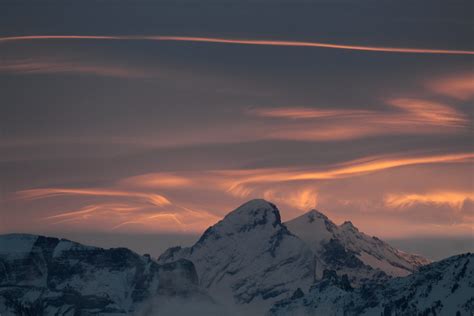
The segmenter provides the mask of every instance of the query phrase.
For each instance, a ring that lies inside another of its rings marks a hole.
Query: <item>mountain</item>
[[[321,213],[314,210],[283,224],[276,206],[264,200],[252,200],[242,205],[206,231],[194,246],[187,248],[175,247],[169,249],[159,257],[158,262],[165,263],[186,258],[194,263],[202,286],[208,290],[212,296],[222,302],[235,303],[248,312],[261,311],[270,306],[273,302],[290,297],[299,289],[305,292],[314,281],[322,278],[325,270],[330,270],[341,276],[346,275],[350,286],[360,286],[366,283],[381,282],[397,276],[406,276],[428,262],[422,257],[401,252],[375,237],[370,237],[360,232],[349,221],[338,226]]]
[[[292,234],[281,221],[279,212],[275,205],[263,200],[251,200],[230,213],[222,220],[213,226],[207,229],[200,239],[192,247],[186,248],[176,247],[168,250],[160,256],[158,262],[167,263],[183,258],[192,261],[196,268],[202,286],[208,289],[212,297],[222,302],[236,303],[248,313],[261,314],[277,300],[291,296],[297,288],[308,289],[313,280],[313,271],[312,252],[302,240]]]
[[[421,267],[418,271],[406,277],[394,278],[383,284],[366,284],[361,288],[352,289],[344,279],[328,270],[324,273],[324,278],[311,287],[310,291],[306,295],[302,292],[296,297],[278,302],[269,312],[268,316],[299,315],[311,316],[322,315],[330,316],[375,315],[389,316],[398,315],[414,316],[423,315],[438,315],[471,316],[474,312],[474,255],[470,253],[456,256]]]
[[[263,200],[252,200],[240,206],[208,229],[192,247],[173,247],[164,252],[156,261],[146,255],[141,256],[125,248],[108,249],[86,246],[67,240],[33,235],[13,234],[0,236],[0,315],[174,315],[264,315],[268,310],[271,315],[413,315],[444,312],[466,312],[474,306],[474,298],[469,295],[474,283],[472,255],[459,256],[425,266],[427,260],[419,256],[403,253],[377,238],[362,233],[348,221],[338,226],[321,213],[314,210],[283,224],[276,205]]]
[[[149,256],[141,256],[125,248],[105,249],[82,245],[68,240],[23,234],[0,235],[0,315],[129,315],[153,298],[170,296],[175,297],[206,296],[198,289],[198,278],[193,264],[185,259],[163,265],[156,264]]]
[[[339,226],[334,223],[326,216],[315,209],[305,214],[285,223],[289,230],[308,244],[314,254],[316,279],[321,278],[324,270],[333,270],[340,275],[347,275],[352,285],[358,286],[367,281],[371,282],[376,279],[383,281],[391,277],[405,276],[415,271],[421,266],[430,263],[427,259],[417,255],[408,254],[394,248],[385,242],[376,237],[371,237],[359,231],[352,223],[348,221]]]

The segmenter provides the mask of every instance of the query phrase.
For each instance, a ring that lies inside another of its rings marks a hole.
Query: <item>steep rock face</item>
[[[351,289],[338,275],[327,275],[313,286],[308,294],[295,298],[280,301],[273,306],[268,314],[273,316],[282,315],[325,315],[329,316],[364,315],[381,315],[385,316],[400,315],[414,316],[421,315],[463,315],[470,316],[474,311],[474,255],[470,253],[456,256],[422,267],[416,272],[406,277],[394,278],[383,284],[367,284],[361,288]]]
[[[430,262],[420,256],[407,254],[396,249],[376,237],[371,237],[361,232],[349,221],[339,226],[335,224],[327,217],[315,209],[303,215],[285,223],[289,230],[307,243],[311,248],[315,256],[316,277],[321,279],[324,269],[335,270],[340,276],[347,274],[351,282],[356,286],[375,279],[381,281],[390,277],[405,276],[417,270],[419,266]]]
[[[197,291],[197,275],[192,263],[184,260],[163,265],[158,264],[146,256],[141,256],[125,248],[119,248],[107,250],[100,248],[86,246],[66,240],[32,235],[12,234],[0,236],[0,314],[5,315],[110,315],[131,314],[139,304],[156,295],[190,295]]]
[[[167,262],[182,258],[188,259],[194,263],[200,279],[201,285],[208,289],[215,298],[222,300],[230,300],[240,305],[251,305],[259,310],[268,307],[273,301],[290,296],[299,287],[307,289],[313,280],[312,253],[303,241],[289,232],[281,222],[279,211],[274,205],[263,200],[252,200],[239,207],[205,232],[196,244],[189,248],[182,248],[178,247],[169,249],[159,258],[159,262]]]

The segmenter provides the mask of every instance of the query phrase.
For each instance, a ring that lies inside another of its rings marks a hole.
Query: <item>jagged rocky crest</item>
[[[385,284],[371,283],[355,289],[347,286],[348,283],[334,273],[325,273],[323,279],[315,283],[307,294],[302,294],[297,297],[283,300],[275,304],[269,312],[267,316],[300,315],[310,316],[325,315],[330,316],[381,315],[385,316],[400,315],[414,316],[423,315],[440,315],[471,316],[474,311],[474,255],[469,253],[451,257],[447,259],[421,267],[418,271],[406,277],[389,279]]]
[[[180,296],[201,295],[198,285],[198,277],[192,262],[183,259],[175,262],[159,265],[148,256],[141,256],[125,248],[107,249],[86,246],[66,240],[40,236],[17,234],[0,236],[0,315],[130,315],[143,303],[156,296]]]
[[[289,228],[289,230],[308,244],[314,254],[316,274],[316,279],[321,278],[325,269],[334,270],[340,275],[347,275],[353,285],[360,286],[366,282],[383,281],[391,277],[405,276],[417,270],[421,266],[430,262],[426,259],[417,255],[405,253],[392,247],[376,237],[371,237],[361,232],[349,220],[339,226],[332,222],[328,217],[316,210],[313,210],[284,224]]]

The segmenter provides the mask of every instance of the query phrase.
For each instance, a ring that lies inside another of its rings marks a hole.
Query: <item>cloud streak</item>
[[[395,99],[388,100],[389,104],[406,112],[406,116],[395,117],[395,122],[401,123],[402,122],[416,123],[450,127],[463,127],[467,126],[468,120],[465,115],[452,107],[442,103],[424,100],[408,98],[399,98]]]
[[[193,180],[188,178],[188,177],[176,175],[172,173],[167,173],[163,172],[158,175],[152,174],[148,174],[131,177],[121,180],[119,184],[136,187],[149,188],[172,188],[179,187],[190,186],[194,184]]]
[[[274,118],[280,118],[293,119],[297,120],[302,119],[338,118],[343,117],[356,117],[360,116],[363,117],[369,115],[375,114],[375,111],[360,110],[338,109],[324,109],[301,107],[281,107],[279,108],[257,108],[248,110],[248,114],[257,116],[261,117]]]
[[[432,80],[426,83],[427,87],[434,92],[439,94],[449,96],[461,100],[468,100],[474,97],[474,75],[471,73],[467,74],[461,74],[449,76],[435,80]]]
[[[68,223],[79,225],[87,223],[90,227],[96,227],[100,229],[119,230],[132,226],[151,231],[165,231],[198,232],[204,227],[209,226],[219,219],[219,217],[204,210],[197,211],[171,202],[163,195],[155,193],[132,191],[125,188],[118,189],[112,188],[43,188],[20,191],[16,193],[16,198],[23,200],[33,200],[59,197],[63,196],[70,197],[98,197],[99,201],[74,210],[64,210],[58,213],[42,218],[53,225]],[[122,203],[116,203],[118,198]],[[124,183],[130,185],[129,181]],[[111,197],[114,202],[110,202]]]
[[[247,110],[247,114],[258,117],[274,119],[279,121],[272,121],[275,127],[271,125],[263,131],[262,135],[268,139],[300,140],[311,141],[330,141],[361,138],[371,136],[406,134],[448,133],[459,132],[467,128],[469,120],[465,114],[444,103],[412,98],[395,98],[384,101],[391,107],[387,110],[380,111],[299,107],[257,108]]]
[[[256,108],[248,110],[247,113],[254,116],[266,118],[275,118],[297,120],[314,120],[318,122],[326,121],[336,123],[340,120],[348,120],[342,125],[348,126],[351,121],[356,119],[359,125],[365,126],[369,123],[380,123],[390,125],[408,126],[417,124],[430,125],[438,125],[453,127],[463,127],[467,125],[468,119],[464,114],[458,111],[453,107],[443,103],[413,98],[395,98],[384,101],[389,105],[397,109],[397,112],[344,109],[312,108],[306,107],[288,107],[266,108]]]
[[[387,206],[393,208],[404,208],[411,207],[417,204],[446,204],[453,208],[460,209],[463,207],[464,203],[468,200],[474,201],[474,194],[469,192],[459,192],[443,191],[441,192],[432,192],[420,194],[413,193],[409,194],[395,193],[387,195],[384,200]]]
[[[228,189],[231,193],[235,190],[237,192],[242,190],[242,186],[254,183],[282,182],[291,181],[324,180],[339,179],[363,175],[389,169],[406,166],[426,164],[470,162],[474,159],[474,153],[460,153],[456,154],[432,155],[413,157],[403,156],[370,157],[334,166],[321,170],[275,169],[270,169],[236,171],[236,170],[219,172],[223,175],[232,178],[237,178],[235,181],[231,182]]]
[[[355,177],[401,167],[421,165],[458,163],[472,162],[474,158],[474,153],[460,153],[429,155],[401,155],[371,156],[343,163],[317,168],[273,168],[251,169],[209,170],[190,172],[174,172],[152,173],[126,178],[119,181],[119,185],[150,190],[163,189],[197,189],[201,187],[218,191],[242,198],[246,198],[255,193],[254,188],[260,185],[296,182],[334,180]],[[298,191],[301,196],[298,200],[316,201],[316,192],[306,189]],[[278,191],[272,190],[267,193],[268,197],[279,195]]]
[[[265,199],[271,201],[278,204],[282,204],[297,208],[302,211],[307,211],[316,208],[318,200],[318,193],[316,188],[310,186],[299,189],[294,190],[276,189],[270,188],[265,190],[262,194]]]
[[[102,64],[101,65],[89,63],[73,61],[50,60],[36,59],[26,59],[24,60],[20,60],[6,61],[0,64],[0,73],[25,74],[68,74],[72,73],[77,74],[83,74],[108,77],[125,78],[148,78],[154,75],[144,70],[127,67]]]
[[[374,217],[380,211],[390,215],[395,207],[403,211],[409,207],[426,204],[447,205],[447,210],[451,212],[467,201],[472,201],[472,196],[459,191],[427,190],[422,194],[402,193],[396,188],[385,187],[380,192],[368,179],[372,176],[383,176],[386,171],[401,172],[395,168],[435,165],[434,170],[442,165],[451,164],[460,167],[474,159],[474,153],[455,153],[457,154],[386,156],[373,156],[343,163],[324,166],[317,168],[276,168],[186,171],[149,173],[120,179],[111,185],[99,188],[43,188],[19,191],[13,196],[20,200],[27,201],[62,197],[60,204],[65,205],[72,201],[73,205],[82,204],[79,208],[67,208],[48,210],[48,214],[42,217],[42,222],[52,225],[64,225],[72,229],[76,227],[104,230],[163,232],[200,232],[220,219],[230,209],[248,199],[262,197],[275,202],[288,214],[297,215],[322,203],[328,210],[350,208],[357,220],[357,203],[361,203]],[[371,192],[359,195],[352,190],[348,193],[339,188],[335,191],[327,188],[346,181],[362,183],[361,187]],[[347,219],[347,215],[334,217]],[[354,193],[358,198],[349,196]]]
[[[171,41],[184,42],[205,43],[222,44],[245,45],[271,46],[294,47],[324,48],[329,49],[335,49],[352,51],[375,52],[391,53],[414,54],[429,54],[452,55],[474,55],[474,51],[468,50],[433,49],[421,48],[412,48],[390,47],[376,46],[348,45],[331,43],[296,41],[270,40],[240,39],[209,37],[173,36],[147,36],[143,35],[135,36],[123,36],[119,35],[115,36],[59,35],[33,35],[31,36],[20,36],[0,37],[0,42],[30,41],[35,40],[130,40],[155,41]]]
[[[16,196],[21,199],[36,199],[60,196],[74,195],[112,197],[127,197],[138,198],[144,200],[152,205],[161,206],[169,205],[172,203],[167,198],[161,195],[153,193],[148,193],[128,191],[123,191],[95,188],[81,189],[71,188],[44,188],[42,189],[35,189],[19,191]]]

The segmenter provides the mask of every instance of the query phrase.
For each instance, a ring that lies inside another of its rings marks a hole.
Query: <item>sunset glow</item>
[[[333,15],[340,3],[307,10],[295,3],[290,9],[244,6],[245,10],[225,10],[211,17],[181,12],[172,19],[167,6],[140,11],[140,18],[123,16],[114,11],[87,11],[90,18],[61,11],[60,20],[49,21],[47,7],[37,6],[45,18],[41,24],[26,11],[20,24],[5,16],[7,28],[0,35],[0,79],[2,83],[0,126],[0,208],[3,215],[2,232],[100,232],[110,234],[199,234],[246,200],[261,198],[277,204],[285,221],[316,207],[339,223],[350,220],[367,233],[398,239],[410,236],[464,236],[472,234],[472,166],[474,159],[472,133],[474,78],[471,73],[474,52],[464,17],[442,19],[430,8],[396,11],[375,9],[359,16],[351,5],[344,15]],[[420,13],[420,20],[412,20],[400,12]],[[117,13],[121,18],[109,23]]]
[[[169,200],[163,196],[156,194],[149,194],[137,192],[115,191],[111,190],[97,189],[80,189],[52,188],[50,189],[35,189],[22,191],[18,192],[18,197],[22,199],[35,199],[52,197],[66,195],[77,195],[94,196],[117,197],[133,197],[137,198],[142,199],[156,206],[161,206],[171,204]]]
[[[307,210],[320,207],[320,202],[328,198],[324,188],[331,183],[350,179],[371,185],[364,177],[376,173],[381,174],[395,168],[404,168],[417,165],[436,166],[471,163],[474,158],[474,153],[460,153],[446,155],[369,157],[328,166],[319,170],[287,168],[267,169],[206,170],[197,172],[153,173],[140,175],[122,179],[112,186],[103,188],[48,188],[19,191],[11,198],[24,200],[55,199],[62,197],[77,198],[98,197],[100,202],[87,205],[77,210],[64,210],[44,218],[53,225],[62,224],[80,225],[85,222],[95,225],[101,223],[104,216],[113,216],[113,220],[104,227],[111,230],[128,229],[163,229],[167,231],[171,227],[175,227],[181,231],[189,231],[196,232],[204,229],[214,221],[218,220],[223,214],[215,211],[215,202],[228,199],[242,201],[261,196],[292,210],[293,216]],[[379,198],[390,209],[410,208],[419,204],[446,205],[456,213],[467,201],[474,201],[472,194],[459,192],[434,192],[427,194],[410,193],[404,194],[392,193],[388,185],[388,192]],[[188,208],[193,204],[187,197],[192,192],[204,192],[221,198],[210,203],[199,202],[202,206],[199,211]],[[122,203],[114,203],[109,198],[120,198]],[[466,221],[474,220],[470,217],[465,217]],[[170,201],[170,195],[175,197]]]
[[[386,197],[386,203],[391,207],[405,207],[412,206],[417,203],[445,204],[447,204],[452,207],[458,209],[462,208],[464,203],[469,200],[471,200],[471,203],[474,202],[474,194],[471,192],[432,192],[434,193],[422,194],[391,194]]]
[[[426,84],[431,89],[435,92],[440,94],[450,96],[462,100],[468,100],[474,96],[474,75],[470,74],[461,74],[459,75],[452,75],[445,78],[441,78],[436,80],[432,80]]]

